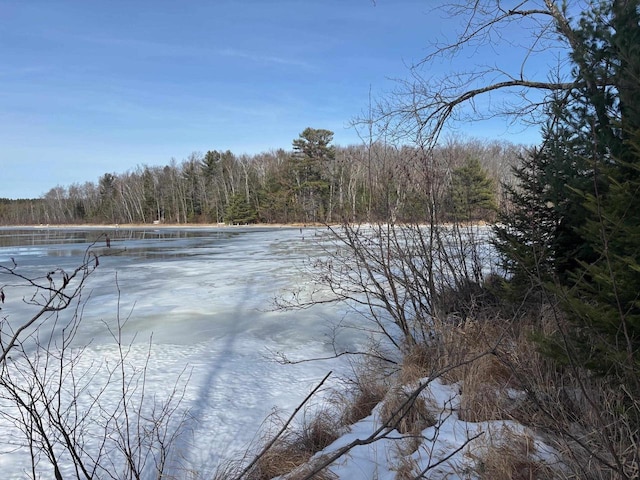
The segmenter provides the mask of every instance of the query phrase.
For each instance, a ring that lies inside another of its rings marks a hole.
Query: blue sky
[[[387,0],[308,0],[286,1],[256,0],[166,0],[0,1],[0,198],[36,198],[55,186],[96,180],[106,172],[122,173],[143,164],[164,165],[174,158],[179,162],[194,151],[223,150],[250,154],[279,148],[290,149],[292,140],[306,127],[333,129],[335,144],[346,145],[360,142],[348,122],[367,109],[370,90],[377,97],[395,88],[393,79],[408,77],[408,65],[422,58],[429,43],[451,26],[430,9],[436,2]],[[518,140],[500,123],[470,131],[473,136]]]

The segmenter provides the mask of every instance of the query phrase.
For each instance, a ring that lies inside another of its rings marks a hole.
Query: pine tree
[[[464,221],[491,220],[497,207],[496,202],[496,192],[495,185],[477,158],[470,158],[460,167],[453,170],[450,192],[451,213],[455,220]]]
[[[328,205],[331,179],[328,175],[328,164],[335,159],[335,148],[330,145],[333,139],[333,132],[325,129],[306,128],[293,143],[295,166],[297,177],[297,188],[298,198],[307,216],[306,220],[315,222],[325,220],[325,216],[329,210]]]

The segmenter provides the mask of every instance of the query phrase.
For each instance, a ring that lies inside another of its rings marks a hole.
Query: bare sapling
[[[99,257],[91,247],[87,249],[79,266],[68,272],[60,267],[41,275],[33,275],[14,261],[8,266],[0,266],[0,282],[6,314],[1,320],[0,393],[0,420],[5,426],[0,455],[12,455],[24,468],[26,478],[107,478],[118,479],[165,478],[177,469],[174,447],[186,424],[187,412],[180,406],[189,376],[181,374],[161,397],[146,390],[146,377],[152,356],[152,344],[147,345],[142,364],[131,355],[140,353],[140,345],[123,342],[122,331],[127,320],[121,318],[119,308],[114,322],[107,326],[113,345],[91,346],[80,339],[83,317],[91,306],[91,295],[87,291],[87,281],[100,265]],[[13,317],[11,305],[14,301],[35,311],[25,320]]]

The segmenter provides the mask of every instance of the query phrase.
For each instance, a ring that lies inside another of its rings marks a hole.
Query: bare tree
[[[430,53],[410,67],[410,79],[398,81],[398,87],[392,95],[379,101],[368,117],[354,123],[367,128],[373,122],[377,131],[384,131],[387,141],[403,140],[427,147],[437,144],[444,129],[499,116],[506,116],[514,123],[518,120],[538,124],[549,93],[571,90],[575,85],[568,72],[569,54],[580,44],[571,26],[572,14],[579,13],[588,2],[578,0],[561,3],[551,0],[524,0],[517,2],[506,2],[502,0],[450,1],[435,8],[434,14],[442,13],[450,23],[460,25],[459,29],[454,31],[449,39],[433,40],[430,45]],[[441,75],[424,73],[438,70],[437,66],[443,59],[455,66]],[[487,52],[487,64],[469,63],[469,57],[478,58],[477,52]],[[497,49],[510,51],[510,55],[503,60],[494,53]],[[520,61],[514,62],[513,57],[519,53]],[[540,69],[540,63],[548,65],[547,69]]]

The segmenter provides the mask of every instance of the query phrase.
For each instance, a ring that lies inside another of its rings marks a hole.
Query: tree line
[[[45,224],[208,223],[246,224],[253,223],[327,223],[347,221],[405,221],[413,219],[430,184],[438,183],[440,192],[438,201],[447,206],[450,216],[488,220],[494,217],[503,183],[511,177],[511,168],[525,147],[507,142],[451,141],[429,152],[413,147],[400,147],[379,142],[342,147],[332,145],[333,131],[307,128],[292,143],[291,152],[282,149],[251,155],[237,155],[229,151],[210,150],[205,153],[193,153],[180,163],[173,159],[165,166],[140,165],[124,173],[104,173],[98,181],[54,187],[38,199],[0,200],[0,225]],[[414,175],[426,162],[430,165],[429,178]]]

